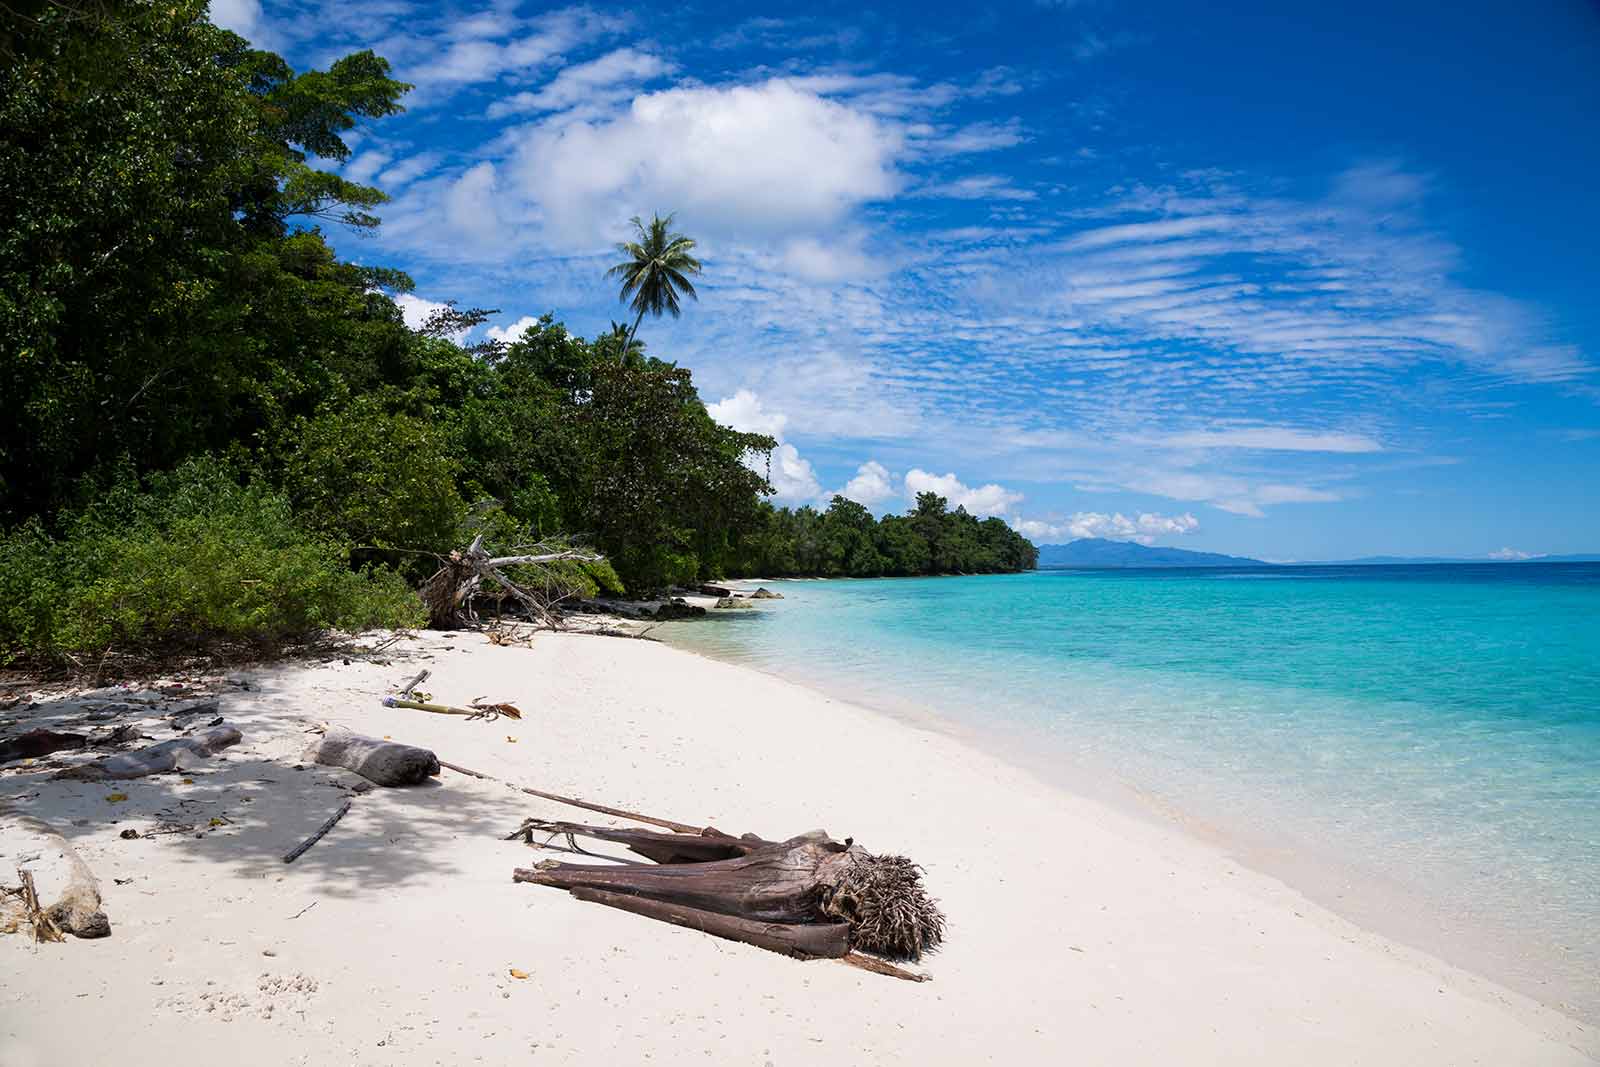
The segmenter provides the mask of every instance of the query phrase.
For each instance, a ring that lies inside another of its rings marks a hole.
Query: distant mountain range
[[[1268,566],[1263,561],[1220,554],[1138,544],[1098,538],[1083,538],[1064,544],[1039,546],[1038,566],[1125,567],[1213,567]]]
[[[1039,545],[1039,567],[1090,567],[1113,568],[1153,567],[1258,567],[1279,565],[1257,559],[1095,538],[1083,538],[1065,544]],[[1498,563],[1516,562],[1549,563],[1600,562],[1600,554],[1578,554],[1539,556],[1524,560],[1495,560],[1482,558],[1375,556],[1329,561],[1308,561],[1289,565],[1308,566],[1357,566]]]

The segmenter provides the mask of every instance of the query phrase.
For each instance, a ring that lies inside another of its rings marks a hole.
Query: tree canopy
[[[1011,568],[1031,562],[1000,523],[943,509],[876,521],[859,506],[839,499],[824,513],[773,509],[761,464],[776,442],[720,426],[707,413],[688,370],[649,355],[634,335],[644,314],[677,314],[701,265],[669,216],[642,223],[614,273],[637,318],[586,342],[548,315],[514,341],[463,346],[452,340],[494,312],[449,304],[419,329],[408,328],[393,298],[413,286],[405,272],[340,259],[321,227],[377,228],[385,193],[321,168],[349,157],[348,134],[399,112],[407,90],[380,56],[362,51],[306,72],[210,23],[202,0],[26,1],[0,11],[0,391],[8,403],[0,439],[0,570],[29,570],[35,561],[85,557],[53,574],[77,585],[9,589],[33,622],[0,625],[0,644],[49,629],[50,604],[101,605],[98,589],[139,587],[101,570],[145,558],[103,521],[105,498],[144,494],[141,515],[154,545],[206,545],[205,558],[246,560],[289,583],[265,599],[281,619],[376,617],[369,594],[325,575],[327,560],[414,579],[478,528],[582,539],[607,555],[630,593],[732,573],[902,574]],[[223,479],[238,487],[221,511],[190,506],[192,494]],[[109,628],[74,615],[73,634],[166,632],[131,618]],[[292,583],[312,573],[327,596],[313,611],[296,608]],[[224,597],[209,618],[236,620],[261,614]],[[278,568],[268,560],[293,541],[300,565]]]

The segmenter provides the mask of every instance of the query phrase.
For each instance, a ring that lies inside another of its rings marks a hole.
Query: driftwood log
[[[654,861],[655,865],[606,866],[551,863],[514,870],[514,881],[563,888],[582,898],[795,956],[842,958],[855,948],[893,959],[916,960],[943,941],[944,917],[921,885],[920,868],[904,857],[875,855],[849,840],[839,843],[820,830],[777,842],[747,834],[737,838],[708,827],[697,834],[660,833],[527,819],[519,832],[588,837],[624,844],[632,851]]]
[[[389,787],[419,784],[440,773],[440,764],[433,751],[423,748],[374,738],[335,727],[307,747],[302,757],[307,762],[347,769],[379,785]]]
[[[47,934],[52,930],[64,931],[80,938],[89,939],[108,936],[112,929],[103,908],[98,881],[69,840],[47,822],[34,816],[17,813],[0,805],[0,814],[8,815],[20,825],[48,839],[59,850],[68,867],[67,883],[59,898],[48,907],[41,907],[30,875],[23,881],[31,900],[29,917],[40,940],[60,940]]]
[[[109,779],[128,779],[192,767],[219,751],[242,741],[242,734],[237,728],[227,724],[220,724],[199,731],[191,736],[166,741],[134,751],[111,756],[97,762],[70,768],[57,773],[54,778],[93,781]]]

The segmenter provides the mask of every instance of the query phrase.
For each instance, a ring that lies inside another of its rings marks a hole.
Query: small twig
[[[314,901],[289,918],[292,920],[298,918],[316,906],[317,901]]]
[[[291,863],[315,844],[341,820],[351,807],[353,801],[346,799],[340,808],[317,829],[313,834],[283,857],[283,862],[287,864]]]

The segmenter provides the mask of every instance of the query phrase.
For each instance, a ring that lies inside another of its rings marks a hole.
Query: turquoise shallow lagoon
[[[1112,791],[1181,821],[1352,917],[1588,1017],[1600,1016],[1600,564],[1040,572],[1009,576],[770,583],[786,600],[668,628],[672,642],[781,674],[884,710],[927,709],[955,728],[996,745],[1071,788]]]

